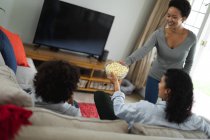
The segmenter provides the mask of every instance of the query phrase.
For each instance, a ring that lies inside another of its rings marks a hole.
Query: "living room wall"
[[[62,0],[64,1],[84,7],[105,13],[115,16],[115,19],[113,24],[105,47],[109,52],[108,59],[119,60],[125,58],[130,52],[135,43],[136,40],[143,30],[143,29],[154,4],[156,0]],[[0,0],[0,7],[3,7],[6,11],[6,13],[0,12],[0,24],[6,28],[14,32],[19,34],[22,39],[24,43],[32,43],[41,11],[44,0]]]

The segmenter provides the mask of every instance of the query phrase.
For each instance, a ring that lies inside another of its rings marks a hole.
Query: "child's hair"
[[[186,17],[186,19],[189,15],[191,11],[191,6],[188,0],[171,0],[169,3],[168,7],[171,8],[169,7],[174,7],[178,9],[181,13],[182,17]]]
[[[67,101],[72,95],[74,90],[77,88],[77,84],[79,80],[79,74],[77,70],[67,62],[63,61],[49,61],[42,64],[41,64],[36,75],[35,76],[34,81],[35,91],[36,97],[41,97],[44,102],[54,103],[58,103]]]
[[[193,104],[193,84],[191,79],[189,75],[183,71],[178,69],[169,69],[165,74],[165,78],[166,88],[169,88],[170,90],[169,96],[167,102],[166,100],[167,103],[165,111],[166,113],[166,118],[169,122],[173,122],[178,123],[178,124],[183,122],[192,114],[191,111]]]

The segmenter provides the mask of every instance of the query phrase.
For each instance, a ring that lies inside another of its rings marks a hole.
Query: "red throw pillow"
[[[22,66],[29,67],[26,57],[26,56],[23,44],[19,36],[20,35],[15,34],[4,28],[0,26],[0,30],[1,30],[5,33],[9,40],[13,48],[17,63],[17,65]]]

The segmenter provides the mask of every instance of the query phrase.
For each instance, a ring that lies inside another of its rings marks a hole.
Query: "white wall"
[[[134,45],[137,38],[142,32],[149,15],[154,4],[156,0],[62,0],[65,1],[91,9],[109,14],[115,16],[114,22],[106,44],[105,49],[109,50],[109,59],[118,60],[125,58],[129,54],[131,50]],[[6,28],[20,35],[24,43],[32,43],[35,32],[40,14],[43,3],[43,0],[0,0],[0,7],[3,7],[6,11],[6,13],[0,12],[0,24]]]

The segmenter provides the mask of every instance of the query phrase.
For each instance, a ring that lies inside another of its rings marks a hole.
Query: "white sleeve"
[[[209,121],[200,116],[198,116],[194,114],[191,116],[191,120],[192,122],[191,123],[193,124],[195,129],[198,130],[199,130],[203,132],[207,135],[208,135],[208,138],[210,138],[210,125]]]
[[[116,91],[112,97],[113,104],[114,110],[115,115],[121,119],[125,120],[126,121],[131,125],[135,122],[136,118],[138,118],[138,121],[140,117],[144,115],[143,111],[141,111],[142,108],[140,107],[141,101],[140,102],[132,103],[125,104],[124,98],[125,100],[125,94],[120,91],[117,91],[117,93]]]
[[[207,134],[209,139],[210,137],[210,123],[203,118],[201,116],[200,119],[198,126],[199,126],[200,123],[200,130]]]
[[[70,105],[72,104],[65,103],[65,107],[66,109],[64,113],[62,113],[67,115],[74,116],[79,116],[80,117],[81,116],[81,112],[79,108],[75,108],[77,107]]]
[[[152,33],[148,39],[144,44],[143,46],[139,48],[135,51],[129,56],[125,59],[125,61],[126,65],[130,65],[139,60],[140,60],[150,52],[155,46],[157,42],[158,29],[157,31],[156,29],[156,31]]]

